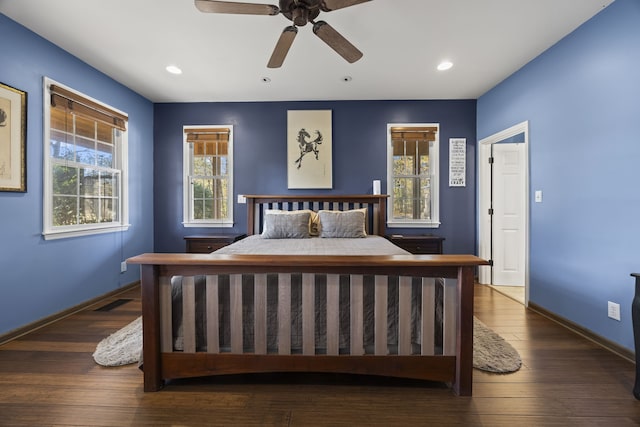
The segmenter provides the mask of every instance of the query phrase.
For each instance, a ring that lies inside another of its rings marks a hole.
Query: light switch
[[[245,204],[246,202],[246,197],[244,195],[238,194],[237,197],[237,203],[240,204]]]
[[[542,191],[540,190],[536,190],[535,193],[535,202],[537,203],[541,203],[542,201]]]

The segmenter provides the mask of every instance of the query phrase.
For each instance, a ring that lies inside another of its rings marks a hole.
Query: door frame
[[[492,188],[491,177],[491,168],[489,162],[492,144],[499,142],[522,133],[524,134],[524,161],[525,165],[523,191],[525,202],[524,240],[525,270],[525,306],[528,305],[529,297],[529,219],[530,215],[529,192],[529,124],[528,120],[480,140],[478,154],[479,186],[478,237],[478,256],[489,261],[492,252],[491,243],[491,217],[490,213]],[[491,266],[479,266],[479,284],[492,284]]]

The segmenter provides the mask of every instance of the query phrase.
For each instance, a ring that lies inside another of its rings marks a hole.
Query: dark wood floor
[[[117,368],[104,368],[95,364],[91,356],[98,342],[140,315],[139,291],[135,290],[111,299],[128,298],[132,300],[110,311],[95,311],[103,303],[6,344],[0,347],[0,426],[139,426],[266,425],[289,426],[327,425],[368,425],[561,426],[640,426],[640,402],[633,398],[634,365],[536,314],[528,311],[520,304],[487,287],[476,286],[476,316],[503,336],[521,353],[524,367],[516,374],[498,375],[474,370],[474,395],[470,398],[455,397],[444,385],[412,381],[330,375],[240,376],[172,382],[159,393],[143,393],[141,372],[133,365]]]

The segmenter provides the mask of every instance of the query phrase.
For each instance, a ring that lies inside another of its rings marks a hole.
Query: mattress
[[[266,255],[391,255],[406,255],[410,253],[395,245],[383,237],[375,235],[369,235],[363,238],[321,238],[317,237],[298,239],[266,239],[259,235],[252,235],[216,251],[211,254],[243,254]]]

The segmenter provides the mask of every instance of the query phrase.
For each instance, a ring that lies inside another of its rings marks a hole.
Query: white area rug
[[[479,320],[474,317],[474,335],[473,364],[474,368],[495,373],[507,373],[514,372],[520,369],[522,362],[519,353],[509,343]]]
[[[519,354],[511,345],[476,318],[474,316],[474,347],[473,362],[474,368],[495,373],[507,373],[516,371],[520,368],[522,363]],[[139,317],[128,325],[101,341],[98,345],[93,355],[94,361],[103,366],[120,366],[129,364],[138,363],[142,346],[142,318]]]
[[[142,318],[141,316],[123,328],[104,339],[98,344],[93,356],[94,360],[99,364],[103,366],[120,366],[139,362],[142,345]]]

